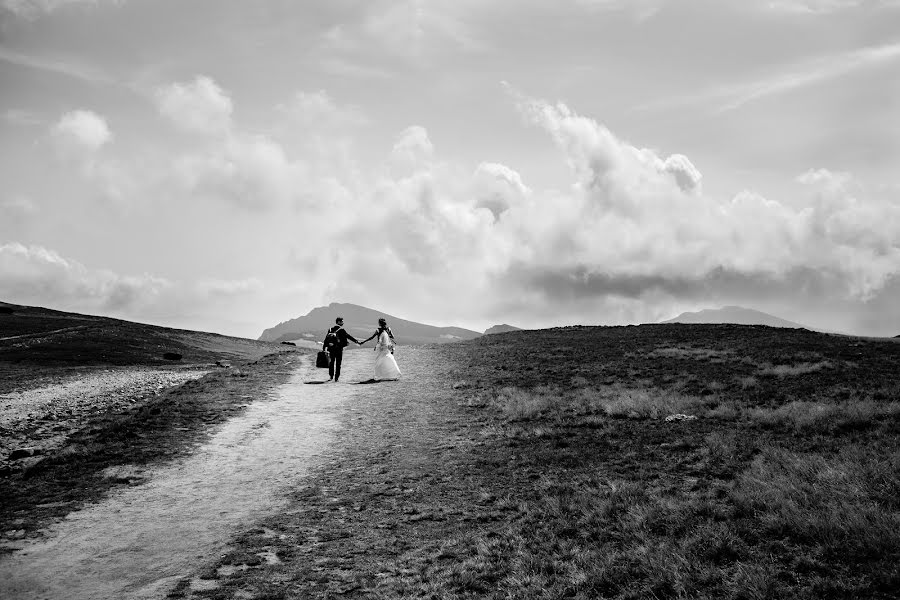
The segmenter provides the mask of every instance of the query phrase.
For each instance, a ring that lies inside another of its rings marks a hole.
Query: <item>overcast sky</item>
[[[689,310],[737,303],[816,327],[870,335],[900,335],[900,3],[896,0],[279,0],[0,0],[0,300],[246,336],[332,301],[356,303],[425,323],[482,329],[503,322],[525,327],[653,322]]]

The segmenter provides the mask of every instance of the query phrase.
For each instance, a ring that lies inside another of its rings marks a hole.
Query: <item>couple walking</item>
[[[360,342],[344,330],[344,321],[343,317],[337,317],[334,326],[329,329],[322,348],[329,352],[329,380],[335,382],[339,381],[343,350],[351,341],[360,346],[376,337],[374,373],[374,380],[398,380],[401,374],[393,354],[394,344],[394,337],[384,318],[378,320],[379,326],[370,337]]]

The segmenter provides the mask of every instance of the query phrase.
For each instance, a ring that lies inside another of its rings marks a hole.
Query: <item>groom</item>
[[[330,328],[328,332],[336,335],[336,342],[327,348],[330,357],[329,362],[329,369],[330,381],[337,383],[340,376],[343,349],[348,345],[348,340],[351,340],[359,346],[360,342],[346,332],[343,327],[344,321],[343,317],[337,317],[335,321],[336,325]]]

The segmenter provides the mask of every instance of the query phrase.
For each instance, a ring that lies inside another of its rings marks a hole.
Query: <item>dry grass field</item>
[[[573,327],[492,335],[468,342],[397,350],[404,379],[391,384],[342,386],[348,396],[339,441],[310,476],[286,493],[286,508],[236,532],[224,551],[212,553],[167,592],[170,598],[718,598],[896,598],[900,577],[900,343],[795,330],[725,325],[647,325],[628,327]],[[111,463],[158,464],[188,453],[215,424],[241,411],[251,397],[287,379],[278,357],[263,357],[95,415],[60,448],[27,468],[0,476],[2,530],[23,529],[29,537],[42,525],[101,497],[116,486],[142,484],[98,477]],[[24,364],[14,351],[0,348],[0,369],[9,374]],[[63,366],[82,368],[83,357]]]
[[[173,589],[172,598],[812,598],[894,598],[900,586],[900,379],[900,347],[896,343],[752,326],[653,325],[606,328],[581,327],[508,333],[461,344],[410,350],[399,358],[401,365],[414,366],[414,378],[386,394],[354,397],[344,448],[305,486],[293,493],[292,509],[263,521],[235,538],[231,551]]]

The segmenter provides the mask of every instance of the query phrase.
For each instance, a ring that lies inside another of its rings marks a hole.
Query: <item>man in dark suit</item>
[[[359,345],[361,343],[346,332],[343,326],[344,320],[342,317],[337,317],[335,321],[336,325],[330,328],[329,333],[334,335],[334,337],[326,336],[326,341],[324,349],[329,352],[329,369],[330,381],[338,382],[340,375],[343,349],[348,345],[348,339]],[[333,343],[328,343],[331,338]]]

